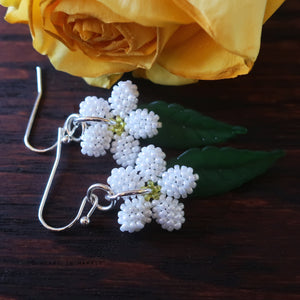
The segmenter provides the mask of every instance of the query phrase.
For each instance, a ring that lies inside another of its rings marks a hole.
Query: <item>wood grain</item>
[[[2,20],[5,10],[0,7],[0,108],[1,147],[0,158],[0,239],[0,299],[214,299],[300,299],[300,244],[299,240],[300,224],[300,139],[299,36],[300,24],[299,20],[300,6],[299,1],[287,1],[273,17],[264,26],[260,54],[251,74],[232,80],[209,81],[183,87],[156,86],[144,80],[133,80],[138,84],[142,102],[157,100],[176,102],[228,123],[245,126],[249,129],[249,133],[226,144],[231,146],[259,150],[284,149],[287,155],[265,174],[240,188],[224,195],[203,200],[193,199],[185,201],[186,222],[181,231],[173,233],[166,232],[153,222],[140,233],[132,234],[120,233],[116,217],[117,211],[95,213],[89,228],[77,226],[68,231],[55,234],[44,229],[37,220],[37,209],[54,157],[54,153],[43,155],[32,153],[24,147],[22,139],[35,96],[35,67],[38,63],[44,69],[45,94],[32,141],[37,145],[49,145],[55,140],[56,130],[70,113],[77,111],[79,102],[87,95],[107,96],[109,91],[88,86],[80,79],[54,70],[46,58],[33,50],[28,30],[25,25],[9,25]],[[114,163],[110,156],[96,159],[82,157],[78,144],[63,147],[63,156],[47,208],[47,222],[56,225],[63,225],[73,217],[88,186],[95,182],[105,182]]]

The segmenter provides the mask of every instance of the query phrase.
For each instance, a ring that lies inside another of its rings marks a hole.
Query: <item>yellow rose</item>
[[[251,70],[259,51],[262,25],[285,0],[209,0],[133,0],[129,1],[119,0],[0,0],[0,4],[7,7],[6,20],[12,23],[20,22],[27,23],[30,27],[34,48],[39,52],[48,56],[55,68],[83,78],[90,84],[105,87],[109,87],[122,76],[124,72],[134,71],[134,75],[147,78],[157,83],[173,85],[186,84],[202,79],[210,80],[235,77],[242,74],[246,74]]]

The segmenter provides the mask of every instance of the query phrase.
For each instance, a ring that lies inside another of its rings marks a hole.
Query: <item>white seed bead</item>
[[[159,147],[155,147],[152,145],[150,145],[146,147],[143,147],[137,157],[136,162],[136,170],[140,172],[141,177],[146,181],[150,180],[154,182],[157,182],[158,178],[162,176],[161,175],[166,169],[166,163],[164,159],[166,155],[165,154]]]
[[[191,194],[196,186],[196,182],[199,177],[197,174],[193,174],[193,169],[189,167],[175,165],[174,168],[170,168],[162,174],[162,178],[158,180],[158,183],[161,187],[161,192],[166,194],[177,199],[182,198],[186,198],[188,194]]]
[[[178,230],[183,226],[181,225],[185,222],[184,213],[184,205],[177,200],[170,197],[166,197],[165,195],[161,195],[159,200],[153,200],[152,203],[153,207],[152,209],[153,213],[152,217],[161,225],[163,229],[165,229],[169,231]]]
[[[106,150],[109,149],[111,140],[112,140],[113,134],[112,132],[107,129],[107,125],[106,124],[96,123],[96,124],[89,126],[83,133],[81,137],[81,142],[80,144],[82,149],[81,150],[82,154],[88,155],[89,156],[93,156],[97,157],[102,156],[106,154]]]
[[[161,128],[161,124],[162,123],[158,122],[159,118],[158,114],[157,116],[153,111],[148,112],[148,110],[146,109],[138,109],[134,111],[131,111],[127,117],[125,117],[125,130],[127,131],[137,139],[141,138],[145,139],[146,138],[150,138],[157,134],[158,132],[157,128]]]
[[[127,200],[120,206],[120,210],[118,213],[118,222],[121,226],[120,229],[122,232],[127,231],[131,233],[139,231],[144,227],[146,223],[150,223],[152,214],[151,207],[152,207],[151,203],[144,200],[142,196],[131,200]]]
[[[112,111],[112,112],[115,116],[119,116],[123,118],[131,111],[135,109],[136,109],[138,100],[139,93],[137,89],[137,86],[134,84],[129,80],[125,81],[122,81],[118,82],[118,84],[114,86],[112,91],[111,96],[108,100],[110,104]]]
[[[144,186],[144,182],[138,174],[136,170],[131,166],[129,166],[125,168],[121,167],[112,169],[110,177],[108,177],[107,181],[114,193],[118,193],[128,191],[139,189]],[[130,196],[123,197],[127,199],[130,198],[128,197]]]
[[[111,147],[110,151],[114,154],[113,157],[115,159],[117,164],[121,165],[124,167],[130,166],[134,166],[137,156],[140,150],[139,141],[134,139],[133,137],[124,132],[121,136],[115,135],[115,141],[113,141]]]
[[[85,116],[95,117],[108,118],[112,118],[113,115],[110,112],[110,107],[107,101],[102,98],[98,98],[95,96],[89,96],[85,98],[85,100],[80,103],[80,107],[79,111],[80,115]]]

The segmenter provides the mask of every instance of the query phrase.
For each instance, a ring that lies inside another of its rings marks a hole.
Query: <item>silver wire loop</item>
[[[110,125],[115,125],[116,123],[115,121],[108,119],[99,117],[95,117],[83,116],[78,115],[77,119],[75,121],[75,125],[76,123],[89,122],[104,122],[109,124]]]
[[[91,197],[96,195],[93,192],[96,190],[102,190],[106,192],[107,194],[105,198],[108,201],[107,196],[111,196],[114,195],[113,192],[109,186],[104,184],[98,183],[97,183],[90,186],[87,191],[87,195],[86,196],[91,203],[93,203],[93,198]],[[115,206],[116,202],[115,200],[109,200],[110,202],[110,204],[106,206],[103,206],[99,204],[97,206],[98,209],[102,211],[106,211],[109,210]]]
[[[81,225],[88,225],[90,222],[90,218],[91,216],[94,212],[98,205],[98,197],[95,195],[93,195],[93,204],[91,208],[86,216],[80,218],[80,221]],[[85,202],[89,200],[86,195],[83,200],[85,203],[87,203]]]
[[[82,134],[86,128],[86,123],[77,123],[77,119],[78,119],[80,115],[78,114],[71,114],[66,120],[63,127],[64,131],[63,141],[64,143],[68,143],[72,141],[76,142],[80,142],[81,140],[81,136]],[[81,132],[80,136],[76,137],[74,135],[81,124]]]
[[[122,192],[114,194],[107,194],[105,198],[110,201],[116,201],[123,197],[136,195],[140,195],[147,194],[151,192],[151,189],[140,189],[138,190],[134,190]]]

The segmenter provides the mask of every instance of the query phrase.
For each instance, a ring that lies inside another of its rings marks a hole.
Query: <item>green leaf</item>
[[[243,127],[230,125],[213,119],[209,117],[205,116],[194,110],[186,109],[180,105],[176,104],[168,104],[162,101],[157,101],[142,106],[141,108],[146,108],[158,114],[162,123],[162,128],[159,129],[159,133],[154,137],[145,141],[148,143],[152,143],[157,146],[174,148],[179,149],[184,149],[214,144],[223,142],[239,134],[243,134],[247,133],[247,129]]]
[[[272,152],[259,151],[241,150],[227,147],[219,148],[212,146],[208,146],[202,149],[195,148],[188,150],[175,159],[168,162],[168,167],[171,167],[177,164],[180,165],[185,165],[193,168],[195,173],[199,174],[199,179],[197,182],[197,186],[192,195],[196,197],[204,197],[224,193],[240,186],[246,182],[265,172],[268,168],[272,166],[275,161],[284,155],[284,152],[280,150],[270,151]]]

